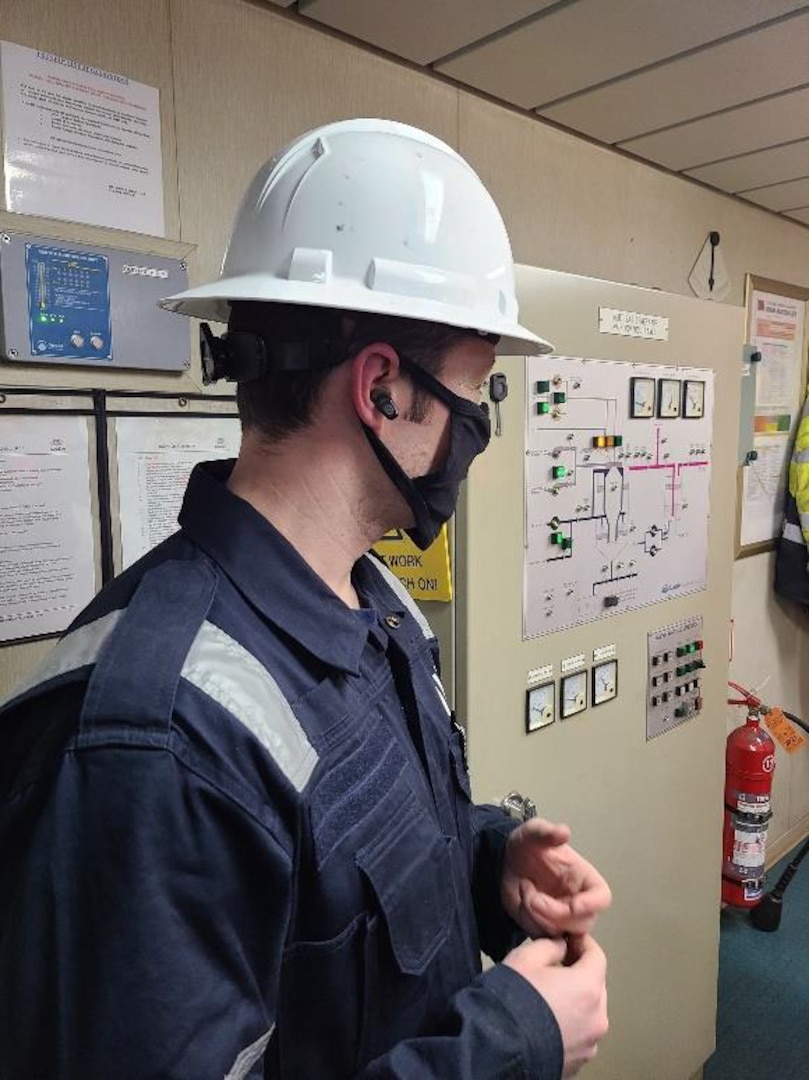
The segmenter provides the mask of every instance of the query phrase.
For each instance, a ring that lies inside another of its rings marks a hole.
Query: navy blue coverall
[[[495,808],[472,805],[466,769],[435,666],[435,638],[394,576],[369,555],[357,562],[352,576],[362,610],[346,607],[267,521],[225,487],[232,463],[198,465],[189,483],[177,533],[104,589],[0,714],[0,1077],[4,1080],[98,1080],[393,1077],[538,1077],[557,1080],[563,1064],[559,1028],[546,1003],[520,975],[500,965],[480,974],[479,949],[498,959],[518,939],[498,900],[503,847],[512,823]]]

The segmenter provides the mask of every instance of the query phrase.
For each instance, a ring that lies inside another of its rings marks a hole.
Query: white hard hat
[[[260,169],[241,204],[219,280],[161,300],[163,308],[210,321],[227,322],[232,301],[272,301],[412,318],[500,335],[497,353],[525,355],[551,351],[552,346],[518,323],[512,254],[507,232],[496,205],[476,173],[453,149],[428,133],[400,123],[375,119],[354,119],[325,125],[297,138]]]

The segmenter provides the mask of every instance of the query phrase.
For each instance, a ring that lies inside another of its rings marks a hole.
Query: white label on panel
[[[668,341],[669,337],[669,318],[663,316],[599,307],[599,333],[608,334],[653,340]]]
[[[561,665],[561,670],[562,674],[566,674],[579,668],[585,665],[585,654],[579,654],[562,660]]]
[[[616,654],[616,647],[614,643],[612,644],[603,646],[593,650],[593,661],[596,663],[613,658]]]
[[[526,687],[530,688],[538,684],[552,679],[554,675],[553,665],[549,664],[539,668],[528,671],[526,678]]]

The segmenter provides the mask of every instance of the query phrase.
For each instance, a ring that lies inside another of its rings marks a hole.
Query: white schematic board
[[[712,369],[546,356],[527,360],[527,412],[525,470],[525,558],[523,620],[523,640],[705,589],[707,570],[712,418],[714,394]]]

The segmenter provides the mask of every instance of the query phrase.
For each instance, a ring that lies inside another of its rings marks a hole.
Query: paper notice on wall
[[[200,461],[237,456],[240,442],[240,426],[237,417],[176,418],[157,415],[149,418],[121,417],[115,421],[116,436],[121,555],[122,567],[127,567],[178,529],[177,520],[188,479],[193,468]]]
[[[752,300],[753,308],[752,331],[754,342],[763,357],[757,368],[756,407],[782,408],[788,411],[794,405],[797,386],[802,368],[802,353],[805,301],[761,292],[754,292]]]
[[[790,438],[788,434],[757,435],[754,439],[754,449],[758,457],[742,470],[743,485],[742,492],[742,511],[740,541],[742,545],[753,544],[773,539],[780,534],[788,472]]]
[[[92,524],[87,422],[83,417],[52,416],[0,417],[0,641],[61,632],[90,600],[96,589],[96,558]]]
[[[88,223],[161,236],[164,232],[162,156],[158,90],[130,79],[36,49],[0,41],[2,83],[6,203],[9,211]]]

